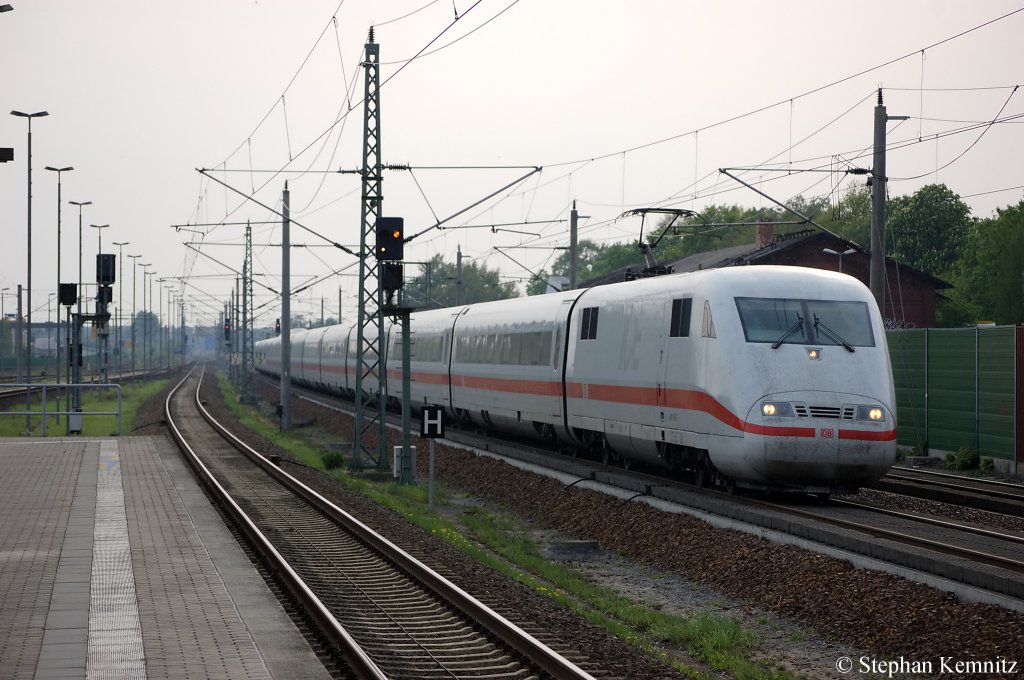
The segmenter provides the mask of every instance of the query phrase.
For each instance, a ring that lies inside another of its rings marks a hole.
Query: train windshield
[[[876,345],[867,303],[855,301],[816,300],[737,297],[736,304],[747,341],[759,343],[833,345],[853,347],[871,347]]]

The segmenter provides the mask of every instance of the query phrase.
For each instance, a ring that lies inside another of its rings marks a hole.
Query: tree
[[[867,186],[861,185],[848,190],[839,202],[836,210],[830,218],[822,221],[822,224],[841,236],[866,248],[870,248],[870,232],[872,212],[871,190]]]
[[[938,277],[946,275],[960,254],[971,223],[970,208],[953,192],[944,185],[926,185],[910,196],[898,197],[889,201],[886,224],[887,240],[891,245],[888,253],[901,262],[922,271]]]
[[[940,319],[944,325],[957,325],[972,324],[982,320],[1005,324],[1020,323],[1024,318],[1024,200],[1016,205],[998,210],[995,217],[978,221],[972,224],[964,240],[963,256],[954,264],[951,276],[954,288],[950,293],[950,300],[941,310]]]
[[[500,282],[499,272],[472,261],[464,261],[462,267],[462,280],[461,291],[457,290],[456,275],[456,265],[445,262],[440,255],[435,255],[425,266],[419,275],[406,282],[404,289],[404,295],[408,303],[419,308],[434,308],[455,306],[457,303],[466,304],[518,297],[519,293],[514,282]]]
[[[554,292],[548,284],[548,275],[561,276],[569,279],[571,251],[564,249],[552,264],[550,272],[546,269],[541,270],[537,275],[529,281],[526,287],[527,295],[536,295]],[[601,262],[604,256],[604,247],[590,240],[583,240],[578,242],[578,266],[577,279],[578,283],[592,276],[595,264]]]

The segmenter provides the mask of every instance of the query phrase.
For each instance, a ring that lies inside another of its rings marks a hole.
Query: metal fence
[[[47,436],[47,416],[64,416],[69,419],[67,426],[68,431],[80,432],[82,428],[82,416],[117,416],[117,436],[122,434],[122,411],[123,397],[122,386],[118,384],[106,384],[86,383],[53,385],[39,384],[23,384],[4,384],[4,388],[27,389],[41,392],[41,410],[6,411],[0,412],[0,416],[20,416],[28,419],[34,416],[41,416],[41,436]],[[49,410],[47,393],[48,387],[51,393],[55,392],[60,393],[69,388],[102,389],[117,389],[117,411]],[[31,434],[30,429],[27,434]]]
[[[956,451],[963,447],[975,448],[983,456],[1013,461],[1018,459],[1018,435],[1021,415],[1017,392],[1018,348],[1022,329],[1009,326],[959,329],[918,329],[891,331],[887,333],[897,400],[898,443],[902,445],[950,451]]]

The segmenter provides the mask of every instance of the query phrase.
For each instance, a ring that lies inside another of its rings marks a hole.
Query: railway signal
[[[376,224],[376,245],[375,252],[378,259],[384,261],[400,261],[404,259],[404,218],[398,217],[379,217]]]
[[[225,345],[230,345],[231,324],[229,320],[225,320],[224,325],[224,341]]]

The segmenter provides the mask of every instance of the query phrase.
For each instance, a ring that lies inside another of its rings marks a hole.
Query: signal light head
[[[404,257],[404,219],[399,217],[379,217],[376,226],[376,245],[375,252],[378,259],[388,261],[401,261]]]

